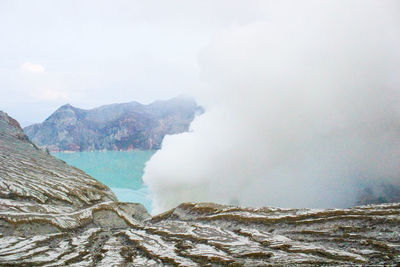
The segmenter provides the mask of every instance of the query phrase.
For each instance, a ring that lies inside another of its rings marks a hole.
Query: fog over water
[[[279,5],[268,3],[267,14],[256,22],[234,26],[215,35],[212,41],[203,49],[198,58],[203,83],[194,85],[193,94],[206,109],[205,113],[194,120],[190,132],[166,137],[160,150],[148,162],[143,179],[154,195],[154,213],[166,210],[186,201],[199,201],[252,206],[313,207],[342,207],[354,204],[359,184],[377,181],[400,185],[399,159],[400,154],[400,5],[398,1],[279,1]]]

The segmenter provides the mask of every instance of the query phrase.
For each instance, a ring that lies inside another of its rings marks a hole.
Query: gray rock
[[[331,209],[325,210],[265,208],[256,209],[207,203],[183,203],[176,208],[151,218],[142,205],[118,202],[109,189],[81,171],[71,167],[34,146],[24,135],[18,123],[0,111],[0,266],[267,266],[300,265],[312,266],[329,265],[390,265],[394,266],[400,262],[400,203],[361,206],[345,209]]]
[[[93,223],[97,226],[106,229],[125,228],[129,227],[125,220],[118,215],[115,211],[111,210],[100,210],[98,211],[94,211],[92,215],[93,217]]]

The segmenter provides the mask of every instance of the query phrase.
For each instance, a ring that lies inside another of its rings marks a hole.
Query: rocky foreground
[[[141,204],[117,202],[115,197],[109,189],[81,171],[70,166],[39,149],[24,135],[18,123],[0,111],[0,266],[164,266],[272,266],[293,264],[316,265],[365,265],[388,264],[395,265],[400,262],[400,203],[363,206],[346,209],[317,210],[265,208],[255,209],[204,203],[185,203],[163,214],[151,217]]]

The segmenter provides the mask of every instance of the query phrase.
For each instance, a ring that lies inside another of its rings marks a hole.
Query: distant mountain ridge
[[[72,151],[105,150],[159,149],[164,136],[168,134],[175,134],[184,132],[188,130],[191,123],[197,113],[201,113],[203,110],[192,98],[178,97],[169,100],[161,101],[156,101],[148,105],[144,105],[137,102],[133,102],[107,105],[88,110],[77,108],[69,104],[64,105],[59,108],[42,123],[31,125],[23,129],[27,136],[37,145],[48,148],[51,151]]]

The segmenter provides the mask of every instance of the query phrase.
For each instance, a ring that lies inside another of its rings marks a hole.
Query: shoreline
[[[140,149],[131,149],[127,150],[92,150],[74,151],[70,150],[54,151],[49,151],[50,154],[58,153],[62,153],[69,154],[83,152],[128,152],[145,151],[158,151],[158,149],[150,149],[146,150]]]

